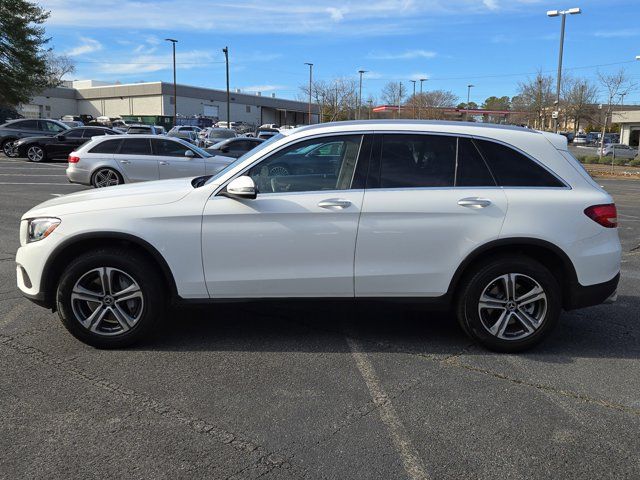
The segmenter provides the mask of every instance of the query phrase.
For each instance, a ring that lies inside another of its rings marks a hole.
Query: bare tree
[[[627,95],[637,86],[630,79],[623,67],[618,72],[611,74],[604,74],[598,71],[598,78],[600,83],[603,88],[604,92],[608,98],[607,107],[605,114],[600,142],[599,156],[602,157],[602,151],[604,147],[604,139],[608,122],[611,116],[613,101],[616,98],[620,95]]]
[[[381,96],[382,100],[385,104],[390,105],[398,106],[402,101],[404,97],[405,92],[401,90],[401,86],[400,82],[391,81],[391,82],[386,83],[381,92]]]
[[[75,72],[75,65],[72,59],[66,55],[55,55],[52,51],[48,51],[46,57],[48,86],[52,87],[56,87],[62,84],[64,77],[69,74]]]
[[[553,105],[554,97],[552,88],[554,81],[553,77],[544,75],[539,71],[535,78],[527,80],[523,82],[519,82],[517,94],[512,100],[512,109],[523,111],[528,111],[533,120],[533,125],[535,128],[544,129],[547,123],[547,113],[550,106]]]
[[[358,92],[357,87],[357,83],[354,79],[348,78],[337,78],[330,82],[322,81],[317,81],[312,84],[312,101],[320,105],[321,111],[321,121],[331,121],[348,120],[354,118],[357,107]],[[300,97],[308,100],[309,92],[309,86],[307,84],[300,87],[301,93]]]
[[[459,99],[453,92],[445,90],[432,90],[420,94],[412,95],[407,101],[405,105],[410,108],[416,107],[421,114],[421,118],[430,119],[440,119],[444,118],[443,108],[455,108],[456,104],[458,103]]]
[[[594,113],[594,105],[597,99],[598,90],[597,86],[588,80],[569,77],[565,77],[561,90],[564,101],[565,109],[565,129],[566,127],[566,119],[570,118],[573,122],[574,127],[573,130],[575,134],[579,129],[581,120],[591,119]]]

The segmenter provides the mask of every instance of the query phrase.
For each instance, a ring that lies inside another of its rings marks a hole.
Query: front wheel
[[[465,277],[458,292],[457,313],[458,319],[462,327],[469,336],[491,350],[506,352],[524,351],[543,340],[558,322],[561,308],[561,297],[560,288],[554,275],[543,265],[531,258],[522,256],[504,256],[478,266]]]
[[[111,249],[105,249],[81,255],[66,268],[59,281],[56,297],[59,316],[62,322],[69,332],[84,343],[100,348],[117,348],[127,346],[139,341],[147,335],[161,316],[164,310],[165,298],[163,285],[157,268],[142,257],[136,256],[125,250]]]
[[[27,150],[27,158],[32,162],[40,162],[46,159],[46,153],[42,147],[37,145],[31,145]]]

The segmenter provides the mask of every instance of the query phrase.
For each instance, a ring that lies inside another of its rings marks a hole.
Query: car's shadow
[[[169,310],[165,320],[148,340],[136,348],[146,350],[199,351],[349,352],[346,336],[358,339],[365,351],[397,352],[430,356],[453,355],[462,352],[485,355],[489,353],[472,342],[460,329],[453,314],[445,312],[433,312],[423,305],[413,304],[373,302],[294,301],[282,300],[265,302],[242,302],[226,304],[215,304],[204,307],[182,307]],[[527,357],[538,361],[560,363],[571,362],[576,358],[640,358],[640,325],[637,320],[640,309],[640,298],[633,296],[621,296],[616,304],[599,306],[571,312],[563,312],[558,328],[540,345],[526,352]]]

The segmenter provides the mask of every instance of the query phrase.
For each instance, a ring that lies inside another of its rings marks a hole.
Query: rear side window
[[[21,121],[13,123],[9,125],[9,128],[24,130],[39,130],[38,120],[24,120],[26,121]]]
[[[64,135],[67,138],[82,138],[84,129],[72,129],[67,131],[66,131]]]
[[[133,138],[129,139],[124,139],[122,145],[120,149],[119,154],[139,155],[151,155],[151,149],[150,140],[146,138]]]
[[[452,187],[454,184],[457,138],[452,136],[391,134],[383,135],[382,142],[380,170],[380,188]]]
[[[565,185],[544,168],[522,154],[511,148],[495,142],[483,140],[474,140],[475,143],[494,176],[499,186],[510,187],[562,187]]]
[[[89,153],[96,153],[113,154],[117,152],[119,146],[122,141],[120,138],[116,140],[109,140],[101,142],[90,150]]]

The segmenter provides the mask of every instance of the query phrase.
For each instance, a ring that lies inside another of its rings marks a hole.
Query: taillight
[[[584,210],[584,213],[593,220],[604,227],[609,228],[617,228],[617,212],[615,204],[606,204],[590,206]]]
[[[80,161],[80,157],[71,155],[69,155],[68,159],[68,163],[78,163]]]

